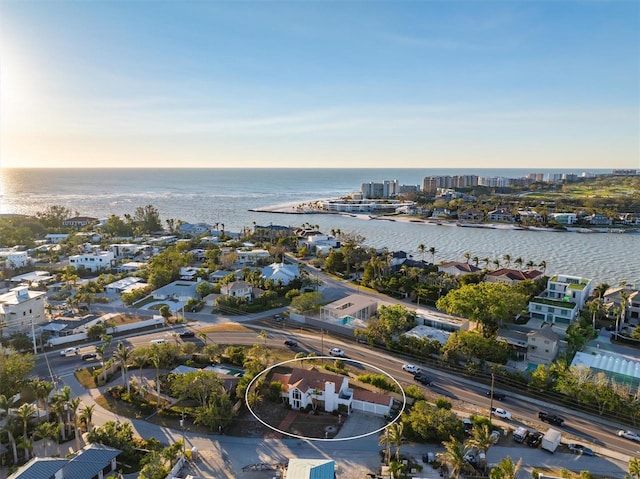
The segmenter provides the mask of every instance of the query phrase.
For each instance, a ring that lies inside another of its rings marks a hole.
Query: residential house
[[[321,320],[337,323],[342,325],[346,325],[355,320],[367,321],[377,313],[377,301],[371,297],[357,294],[353,294],[321,307],[320,314]]]
[[[58,244],[63,241],[67,239],[69,236],[69,234],[63,234],[49,233],[45,235],[45,238],[49,244]]]
[[[262,259],[266,259],[270,257],[270,253],[266,250],[262,249],[255,249],[253,250],[238,250],[235,252],[237,256],[237,262],[242,265],[251,265]]]
[[[300,278],[300,270],[297,264],[272,263],[272,264],[261,269],[261,274],[265,281],[272,280],[276,284],[280,283],[283,285],[288,285],[293,280]]]
[[[596,213],[592,214],[585,217],[584,216],[584,221],[591,225],[610,225],[612,224],[612,220],[608,217],[602,214]]]
[[[194,267],[181,267],[180,270],[180,279],[183,280],[190,281],[194,281],[196,278],[199,271],[199,269]]]
[[[454,276],[460,276],[465,274],[476,273],[482,270],[478,267],[469,263],[457,262],[448,262],[438,265],[438,272],[448,274]]]
[[[115,258],[119,259],[124,258],[133,258],[145,254],[150,254],[152,249],[148,245],[144,245],[127,243],[119,243],[117,244],[111,244],[109,248],[112,253],[113,253]]]
[[[27,251],[7,250],[9,251],[0,251],[0,257],[5,257],[5,263],[4,261],[5,268],[12,269],[23,268],[31,264],[31,259]]]
[[[101,251],[101,252],[73,255],[69,257],[69,264],[78,268],[83,268],[93,272],[97,272],[102,270],[109,269],[115,265],[115,257],[113,251]]]
[[[121,454],[120,450],[99,444],[93,443],[84,447],[72,455],[63,458],[43,457],[35,457],[29,461],[8,477],[8,479],[102,479],[117,470],[116,458]]]
[[[130,276],[111,283],[105,286],[105,292],[108,294],[116,294],[120,295],[124,293],[130,292],[136,289],[146,288],[149,285],[141,278]]]
[[[46,292],[32,291],[26,286],[19,286],[9,290],[9,292],[0,295],[0,322],[3,326],[0,333],[4,336],[10,336],[15,333],[25,333],[29,334],[35,331],[36,328],[47,322],[45,314],[45,304]]]
[[[430,217],[436,219],[440,218],[441,219],[446,219],[451,218],[451,214],[452,214],[451,210],[447,208],[434,208],[432,212]]]
[[[532,318],[541,319],[552,324],[561,323],[570,323],[578,318],[579,312],[584,305],[591,292],[591,280],[583,278],[566,275],[556,275],[548,280],[546,290],[540,295],[534,298],[529,302],[528,310]]]
[[[78,216],[63,220],[62,225],[66,227],[72,227],[78,230],[98,222],[98,219],[96,218],[85,216]]]
[[[624,302],[623,296],[626,296],[625,314],[625,318],[623,318],[623,322],[635,319],[634,323],[638,323],[638,319],[640,319],[640,290],[629,285],[624,285],[610,288],[605,291],[602,298],[603,305],[607,310],[610,317],[615,316],[614,311],[618,310],[622,313],[622,306]]]
[[[274,373],[271,380],[283,383],[282,397],[286,399],[292,408],[296,410],[308,408],[323,410],[329,412],[344,408],[346,413],[350,414],[353,410],[379,415],[385,415],[389,413],[393,404],[393,398],[387,395],[375,393],[367,390],[359,390],[357,393],[349,387],[349,378],[344,376],[319,370],[314,367],[309,370],[301,368],[293,368],[290,373]]]
[[[319,253],[328,254],[332,249],[336,250],[339,249],[341,245],[339,240],[335,237],[330,235],[313,234],[305,237],[300,243],[301,246],[306,246],[310,253],[318,255]]]
[[[542,221],[543,219],[542,215],[531,209],[521,209],[516,212],[519,217],[521,222],[537,223]]]
[[[561,213],[551,213],[547,216],[552,219],[559,224],[564,225],[571,225],[577,222],[577,215],[574,213],[559,212]]]
[[[308,459],[292,458],[288,460],[286,476],[287,479],[335,479],[336,475],[335,468],[336,470],[335,462],[334,460],[324,459]]]
[[[490,222],[498,222],[511,223],[515,221],[514,215],[508,210],[504,208],[497,208],[497,209],[490,211],[487,216]]]
[[[210,282],[217,283],[219,282],[228,276],[235,273],[237,277],[241,275],[241,270],[232,271],[230,270],[218,270],[214,272],[213,272],[208,275],[208,279]]]
[[[130,274],[134,273],[142,268],[146,267],[148,263],[144,262],[135,262],[127,262],[117,266],[113,269],[118,273],[123,273]]]
[[[181,235],[198,237],[204,234],[210,234],[212,230],[212,225],[207,224],[202,222],[194,224],[188,223],[180,223],[178,231]]]
[[[185,302],[189,299],[198,297],[196,290],[198,282],[180,281],[175,281],[152,292],[153,298],[160,301],[171,299],[177,300],[181,302]]]
[[[483,211],[478,209],[468,209],[459,213],[458,215],[460,221],[477,222],[482,222],[485,216]]]
[[[10,280],[11,283],[15,285],[27,285],[40,286],[50,284],[55,281],[55,275],[47,271],[35,271],[26,273],[12,277]]]
[[[539,329],[530,330],[527,334],[527,361],[531,363],[549,365],[554,361],[559,351],[560,341],[559,335],[553,331],[551,325],[546,325]]]
[[[495,283],[501,282],[510,285],[514,285],[522,281],[529,280],[535,280],[543,275],[541,271],[533,269],[525,270],[524,271],[515,269],[504,268],[500,268],[486,273],[484,278],[484,282]]]
[[[265,226],[257,225],[254,226],[253,236],[257,242],[267,241],[274,242],[281,238],[292,236],[294,233],[293,229],[289,226],[275,225],[270,224]]]
[[[221,294],[227,296],[245,299],[250,302],[253,297],[253,288],[251,284],[247,282],[243,281],[233,281],[235,282],[228,283],[221,286]]]

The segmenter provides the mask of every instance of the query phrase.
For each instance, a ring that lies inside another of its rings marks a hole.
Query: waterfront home
[[[602,298],[603,305],[607,311],[608,317],[615,319],[616,314],[614,313],[617,309],[622,314],[622,307],[626,297],[626,303],[624,309],[624,318],[622,318],[622,322],[634,320],[636,324],[640,318],[640,290],[629,285],[623,285],[610,288],[605,291]]]
[[[330,235],[316,234],[309,234],[299,241],[300,246],[306,246],[309,252],[316,255],[320,253],[328,254],[332,250],[338,250],[341,245],[339,240],[335,237]]]
[[[468,209],[458,213],[459,221],[476,222],[482,222],[485,216],[483,211],[478,209]]]
[[[265,226],[259,225],[254,225],[253,238],[258,242],[267,241],[273,242],[278,239],[288,237],[294,235],[293,229],[289,226],[275,225],[270,224]]]
[[[487,218],[488,216],[488,221],[493,222],[500,222],[511,223],[515,221],[514,215],[508,210],[504,208],[499,208],[488,212]]]
[[[552,219],[559,224],[564,225],[571,225],[577,222],[577,215],[574,213],[559,212],[561,213],[551,213],[547,216]]]
[[[521,271],[521,270],[505,268],[501,268],[485,273],[484,282],[495,283],[501,282],[512,286],[522,281],[529,280],[535,280],[543,275],[541,271],[533,269]]]
[[[560,337],[553,329],[551,325],[546,325],[539,329],[533,329],[527,333],[527,361],[531,363],[549,365],[554,361],[558,353],[560,344]]]
[[[591,225],[597,225],[606,226],[612,224],[612,220],[608,217],[602,214],[598,213],[593,213],[595,214],[589,215],[584,217],[584,221]]]
[[[564,275],[556,275],[548,279],[546,291],[529,301],[528,310],[532,318],[541,319],[551,324],[562,323],[568,324],[577,319],[580,310],[584,305],[591,293],[591,280],[579,277]]]
[[[212,226],[204,222],[193,224],[185,222],[179,225],[178,231],[181,235],[186,236],[200,236],[204,234],[210,234],[212,230]]]
[[[96,218],[84,216],[78,216],[63,220],[62,225],[68,227],[72,227],[78,230],[98,222],[98,219]]]
[[[454,276],[460,276],[465,274],[476,273],[482,270],[476,266],[469,263],[457,262],[446,262],[438,265],[438,272],[448,274]]]

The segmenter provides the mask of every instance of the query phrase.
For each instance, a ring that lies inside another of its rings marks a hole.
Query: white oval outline
[[[262,424],[272,430],[279,433],[302,440],[317,441],[343,441],[364,438],[380,432],[384,430],[399,420],[406,407],[407,401],[406,395],[404,389],[396,379],[387,372],[377,367],[362,361],[346,358],[338,358],[331,356],[309,356],[311,357],[296,358],[277,363],[265,369],[254,377],[248,385],[245,391],[245,404],[252,415]],[[253,384],[259,377],[276,367],[293,362],[305,360],[315,360],[318,359],[329,359],[334,360],[339,359],[350,362],[361,364],[376,370],[392,379],[399,386],[403,399],[403,403],[401,408],[394,420],[377,429],[365,434],[343,438],[314,438],[295,434],[281,430],[263,421],[252,409],[248,401],[248,395]]]

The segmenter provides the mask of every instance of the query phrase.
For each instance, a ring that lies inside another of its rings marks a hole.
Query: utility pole
[[[186,456],[186,451],[185,436],[184,417],[184,412],[181,413],[180,425],[182,432],[182,442],[183,456]]]
[[[494,373],[492,373],[491,376],[491,380],[490,399],[490,405],[489,416],[490,420],[491,420],[493,412],[493,402],[494,382]]]

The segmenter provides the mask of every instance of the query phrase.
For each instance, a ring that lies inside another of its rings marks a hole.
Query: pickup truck
[[[539,412],[538,416],[540,420],[544,421],[557,426],[563,426],[565,419],[560,416],[556,414],[544,412]]]

